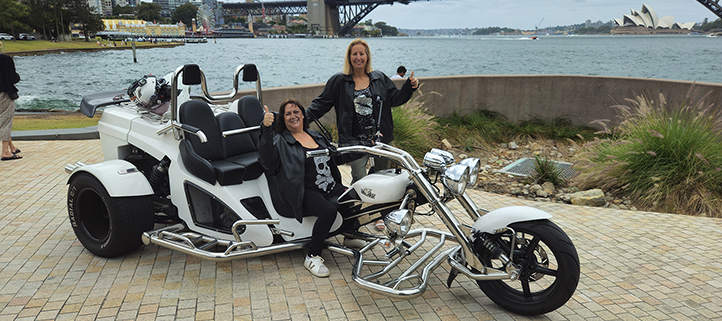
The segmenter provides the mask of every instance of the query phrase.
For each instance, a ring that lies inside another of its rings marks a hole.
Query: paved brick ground
[[[393,300],[358,289],[350,279],[350,260],[345,256],[323,252],[332,275],[325,279],[314,278],[302,267],[303,252],[296,251],[247,260],[219,263],[206,261],[154,246],[146,246],[120,258],[106,259],[91,255],[75,238],[67,218],[65,164],[80,160],[89,163],[102,161],[99,140],[82,141],[24,141],[17,144],[23,151],[21,161],[0,161],[0,320],[188,319],[319,320],[378,320],[383,319],[464,320],[479,319],[524,320],[528,318],[508,313],[496,306],[468,279],[461,276],[450,290],[445,285],[448,267],[445,263],[434,273],[429,290],[421,297],[409,300]],[[687,216],[593,208],[524,201],[473,190],[472,196],[480,206],[490,209],[511,205],[529,205],[554,214],[553,221],[563,228],[573,240],[579,253],[582,271],[581,280],[574,297],[563,308],[532,319],[571,320],[696,320],[722,319],[722,266],[719,247],[722,242],[722,220]],[[442,226],[438,220],[416,217],[425,226]]]

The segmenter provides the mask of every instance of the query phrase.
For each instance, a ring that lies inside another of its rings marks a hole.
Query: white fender
[[[552,217],[552,215],[544,211],[535,208],[524,206],[511,206],[498,209],[490,212],[484,215],[473,224],[473,228],[478,231],[492,233],[494,230],[506,227],[512,223],[544,219],[548,219]]]
[[[143,174],[131,163],[124,160],[111,160],[100,163],[92,164],[79,167],[72,172],[71,178],[79,172],[86,172],[97,178],[105,188],[111,197],[145,196],[154,194],[152,187]]]

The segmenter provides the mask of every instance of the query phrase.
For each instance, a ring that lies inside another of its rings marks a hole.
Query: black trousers
[[[320,191],[306,187],[302,208],[305,216],[315,216],[318,218],[313,227],[311,240],[308,245],[308,251],[310,255],[320,255],[325,245],[325,241],[336,218],[337,208],[335,204],[328,200],[343,194],[344,188],[337,188],[329,194],[322,194]]]

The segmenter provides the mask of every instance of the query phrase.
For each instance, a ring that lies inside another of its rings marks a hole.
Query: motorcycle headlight
[[[457,164],[450,167],[445,171],[444,176],[443,182],[446,187],[451,190],[454,195],[459,195],[463,194],[467,185],[469,178],[469,167],[465,165]]]
[[[430,151],[426,153],[423,160],[423,165],[442,171],[449,165],[454,164],[454,156],[450,152],[434,148]]]
[[[413,213],[407,209],[397,209],[388,214],[384,219],[386,227],[385,232],[390,236],[397,236],[403,238],[410,231],[413,220]]]
[[[477,182],[480,169],[480,159],[476,158],[467,158],[460,161],[459,164],[468,166],[469,168],[469,178],[468,185],[473,186],[475,186]]]

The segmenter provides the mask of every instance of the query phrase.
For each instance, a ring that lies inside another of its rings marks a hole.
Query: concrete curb
[[[93,126],[82,128],[58,129],[39,130],[19,131],[12,131],[11,136],[12,140],[17,141],[40,140],[80,140],[99,139],[99,135],[97,126]]]

